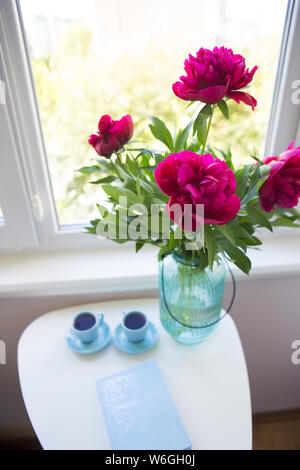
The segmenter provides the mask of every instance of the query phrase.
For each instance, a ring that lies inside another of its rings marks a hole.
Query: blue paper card
[[[183,450],[191,447],[191,442],[164,381],[163,377],[157,363],[153,360],[125,370],[113,375],[100,379],[96,383],[111,443],[113,450]]]

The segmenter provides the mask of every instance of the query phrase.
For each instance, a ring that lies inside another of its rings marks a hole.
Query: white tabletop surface
[[[18,362],[20,382],[25,403],[30,419],[39,440],[44,449],[110,449],[110,443],[96,389],[96,380],[148,360],[155,359],[159,366],[182,419],[193,444],[192,449],[252,449],[252,424],[250,394],[247,370],[239,335],[232,318],[228,315],[222,320],[213,334],[202,344],[188,346],[177,343],[160,325],[158,303],[157,299],[135,299],[84,305],[52,312],[38,318],[27,327],[20,338],[18,350]],[[159,341],[153,349],[141,355],[128,355],[116,349],[112,340],[105,349],[96,354],[88,356],[80,356],[70,350],[64,338],[75,314],[81,311],[103,312],[112,332],[121,319],[123,310],[143,310],[159,329]]]

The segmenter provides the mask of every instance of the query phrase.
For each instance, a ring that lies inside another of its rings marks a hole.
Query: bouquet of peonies
[[[98,205],[99,217],[86,228],[88,232],[109,238],[118,243],[133,241],[138,252],[146,243],[159,247],[159,260],[174,252],[187,261],[197,259],[200,269],[212,268],[221,254],[248,275],[252,265],[246,253],[249,247],[256,247],[262,244],[256,234],[257,229],[264,227],[271,231],[277,226],[298,227],[299,213],[296,209],[300,195],[300,147],[294,148],[293,143],[280,155],[260,159],[253,155],[253,163],[234,169],[230,150],[221,151],[208,144],[208,137],[214,113],[219,111],[229,120],[228,100],[248,105],[254,110],[257,104],[256,99],[245,91],[255,75],[257,67],[249,71],[242,56],[234,53],[229,49],[216,47],[212,50],[200,49],[195,56],[190,55],[185,62],[185,73],[173,86],[174,95],[191,103],[200,102],[203,106],[186,127],[174,136],[159,118],[151,117],[150,132],[165,147],[160,151],[139,147],[131,140],[134,130],[131,115],[124,116],[120,121],[115,121],[108,115],[101,116],[98,127],[98,133],[90,136],[89,142],[98,154],[95,165],[81,168],[81,172],[95,177],[91,184],[100,185],[107,196],[107,202]]]

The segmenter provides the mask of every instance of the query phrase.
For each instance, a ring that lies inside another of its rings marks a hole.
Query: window
[[[150,135],[144,127],[148,114],[162,116],[172,126],[175,120],[180,124],[186,114],[185,105],[172,94],[171,85],[182,72],[183,62],[188,52],[196,52],[197,48],[225,44],[246,55],[248,67],[260,65],[253,86],[253,93],[260,102],[255,113],[231,102],[232,119],[230,128],[216,124],[211,138],[221,147],[224,138],[232,140],[232,150],[237,161],[243,161],[255,147],[262,154],[264,149],[284,148],[282,142],[296,137],[299,113],[291,103],[291,80],[300,79],[299,61],[293,61],[299,47],[299,0],[253,0],[245,15],[240,0],[185,0],[184,9],[189,12],[188,20],[182,19],[182,2],[171,0],[148,2],[144,0],[111,1],[99,0],[3,0],[0,5],[1,31],[0,79],[6,83],[7,103],[0,106],[7,132],[1,127],[1,141],[6,141],[5,163],[23,202],[22,230],[27,233],[27,242],[19,241],[21,248],[54,248],[101,243],[80,232],[82,225],[95,215],[95,202],[101,200],[101,194],[87,184],[86,176],[75,173],[75,169],[87,164],[95,155],[86,142],[89,134],[95,131],[99,116],[108,113],[117,118],[128,113],[133,115],[135,123],[135,138],[149,141]],[[4,180],[1,201],[5,214],[11,214],[11,221],[5,217],[7,225],[14,228],[14,233],[19,232],[18,207]],[[284,132],[279,112],[285,114],[290,125]],[[272,10],[272,22],[268,19]],[[292,118],[289,110],[292,105]],[[9,158],[13,151],[14,159]]]

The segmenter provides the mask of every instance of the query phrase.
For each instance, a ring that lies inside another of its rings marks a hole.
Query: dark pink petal
[[[114,125],[114,121],[112,120],[111,116],[107,115],[103,115],[100,119],[99,121],[98,128],[100,133],[104,132],[108,132],[110,128]]]
[[[201,199],[203,192],[202,190],[198,189],[195,185],[191,184],[187,184],[184,188],[190,195],[192,200],[195,204]]]
[[[267,181],[270,182],[285,166],[289,161],[290,159],[299,154],[300,154],[299,149],[300,148],[293,148],[292,149],[290,145],[287,150],[277,157],[267,157],[263,160],[265,164],[269,164],[271,168],[269,176]]]
[[[112,142],[105,143],[107,142],[100,142],[95,148],[98,154],[102,156],[109,157],[112,155],[115,150],[114,146],[110,143]]]
[[[175,223],[179,225],[186,231],[195,231],[198,227],[200,223],[203,223],[203,220],[197,222],[197,213],[196,209],[188,195],[181,193],[174,193],[170,199],[166,208],[167,211],[170,217]]]
[[[96,144],[100,141],[101,141],[101,140],[100,136],[96,134],[91,134],[93,135],[90,135],[88,142],[91,145],[95,148]]]
[[[293,141],[292,142],[288,147],[287,150],[293,149],[295,144],[295,140]]]
[[[232,99],[238,103],[242,102],[252,107],[252,110],[254,110],[257,105],[257,103],[256,99],[249,94],[244,92],[237,91],[233,91],[228,93],[227,96]]]
[[[166,158],[164,161],[160,162],[154,173],[155,179],[158,186],[161,190],[163,192],[169,196],[171,196],[173,192],[178,189],[177,176],[174,160],[175,158],[174,154]]]
[[[277,157],[268,157],[264,159],[264,163],[269,164],[271,169],[268,179],[262,186],[259,191],[260,203],[263,209],[268,213],[276,207],[289,208],[297,206],[300,194],[300,147],[293,148],[294,142],[287,148],[288,149]]]
[[[241,76],[238,82],[233,82],[232,85],[231,89],[234,90],[238,90],[245,87],[246,86],[253,80],[253,77],[258,68],[256,65],[252,70],[251,72],[248,72],[248,70]]]
[[[201,164],[205,170],[209,166],[214,163],[215,159],[214,158],[211,154],[203,154],[201,160]]]
[[[200,155],[188,151],[184,151],[169,156],[159,164],[155,172],[155,179],[160,189],[171,197],[170,198],[167,209],[172,220],[177,223],[184,224],[184,230],[195,230],[201,222],[201,211],[203,206],[205,211],[205,218],[202,222],[206,223],[225,224],[234,217],[240,208],[240,200],[234,193],[236,188],[236,184],[234,174],[224,161],[215,158],[210,154]],[[183,209],[186,216],[182,222],[182,220]],[[178,204],[177,211],[173,208],[174,204]]]
[[[215,104],[221,101],[226,95],[228,91],[227,87],[222,85],[215,85],[217,86],[212,86],[198,91],[198,98],[201,102],[209,104]]]
[[[132,119],[133,118],[129,115],[125,115],[120,121],[116,121],[115,124],[111,130],[111,134],[113,134],[116,139],[120,142],[121,146],[125,145],[132,137],[133,135],[134,127]]]
[[[183,164],[178,168],[177,175],[177,180],[180,186],[183,186],[192,181],[195,176],[195,172],[192,167],[192,166],[187,164]]]
[[[115,121],[108,115],[103,115],[99,121],[98,127],[99,131],[99,135],[93,134],[90,137],[89,142],[95,149],[98,154],[107,157],[111,157],[112,153],[116,152],[122,148],[131,138],[133,134],[133,122],[131,116],[129,115],[124,116],[121,120]]]
[[[198,95],[198,91],[190,88],[190,87],[185,84],[181,82],[177,82],[172,85],[172,88],[175,95],[181,99],[188,101],[198,101],[199,99]]]
[[[209,212],[211,211],[206,212],[204,207],[205,221],[206,224],[213,224],[224,225],[235,217],[240,210],[241,202],[237,195],[233,195],[222,208],[214,213]]]
[[[268,213],[272,211],[274,208],[274,203],[276,202],[273,202],[269,199],[261,197],[260,198],[260,204],[264,211],[268,212]]]

